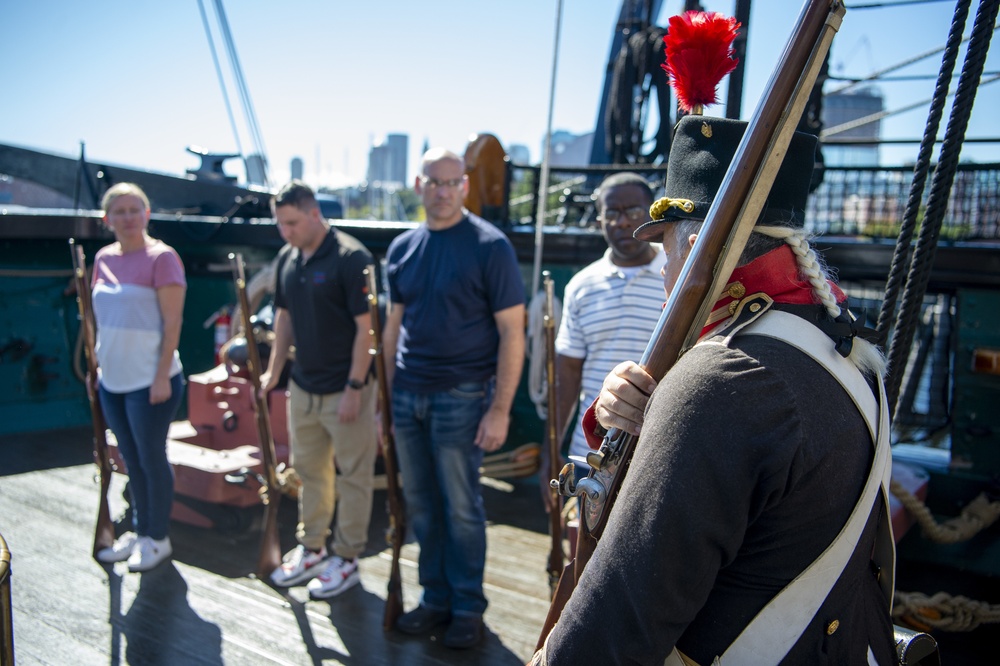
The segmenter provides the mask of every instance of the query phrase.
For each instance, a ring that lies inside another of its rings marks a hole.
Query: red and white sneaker
[[[320,575],[309,582],[307,588],[312,598],[323,599],[336,596],[357,584],[360,579],[356,559],[347,560],[335,555],[329,561],[325,569]]]
[[[282,565],[271,574],[271,579],[274,584],[281,587],[287,587],[297,585],[315,577],[322,571],[322,566],[328,557],[325,546],[318,552],[311,551],[301,544],[284,556]]]

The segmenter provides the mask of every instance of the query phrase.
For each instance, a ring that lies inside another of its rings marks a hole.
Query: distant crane
[[[247,180],[251,184],[264,186],[271,190],[272,186],[269,174],[267,153],[246,80],[241,67],[224,8],[222,0],[212,0],[219,35],[232,71],[233,84],[236,89],[252,147],[249,156],[244,150],[230,100],[227,83],[222,70],[216,47],[216,38],[212,30],[204,4],[204,0],[198,0],[199,7],[216,71],[239,155],[244,161]]]

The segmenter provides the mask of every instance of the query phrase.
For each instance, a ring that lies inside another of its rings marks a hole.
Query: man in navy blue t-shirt
[[[513,247],[502,231],[462,208],[468,185],[463,158],[441,148],[426,152],[414,189],[423,197],[427,223],[394,239],[387,254],[390,307],[384,338],[385,352],[396,360],[387,370],[391,384],[396,441],[409,519],[420,547],[419,579],[424,591],[419,607],[400,617],[396,627],[404,633],[422,634],[448,621],[443,643],[452,648],[470,648],[482,638],[482,616],[487,604],[482,585],[485,562],[485,512],[479,486],[479,470],[484,453],[501,448],[508,433],[509,415],[524,361],[524,288]]]

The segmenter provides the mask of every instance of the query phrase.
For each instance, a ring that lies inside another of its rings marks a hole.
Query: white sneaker
[[[96,557],[100,562],[107,563],[113,563],[127,560],[130,556],[138,539],[137,535],[133,532],[127,532],[115,540],[113,544],[98,551]]]
[[[138,538],[132,553],[128,559],[128,567],[130,572],[142,572],[150,570],[172,555],[172,546],[168,537],[159,540],[155,540],[147,536],[143,536]]]
[[[307,588],[311,597],[320,599],[333,597],[338,595],[357,584],[360,579],[356,559],[346,560],[338,556],[333,556],[321,574],[309,582]]]
[[[287,587],[299,584],[317,576],[322,569],[322,564],[327,560],[328,556],[325,546],[318,552],[313,552],[301,544],[284,556],[282,565],[271,574],[271,579],[274,584],[281,587]]]

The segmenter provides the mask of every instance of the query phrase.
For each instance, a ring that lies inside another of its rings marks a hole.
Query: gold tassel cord
[[[694,202],[686,199],[674,199],[667,197],[663,197],[655,201],[650,207],[649,212],[651,220],[662,220],[668,211],[672,208],[677,208],[687,213],[692,213],[695,208]]]

